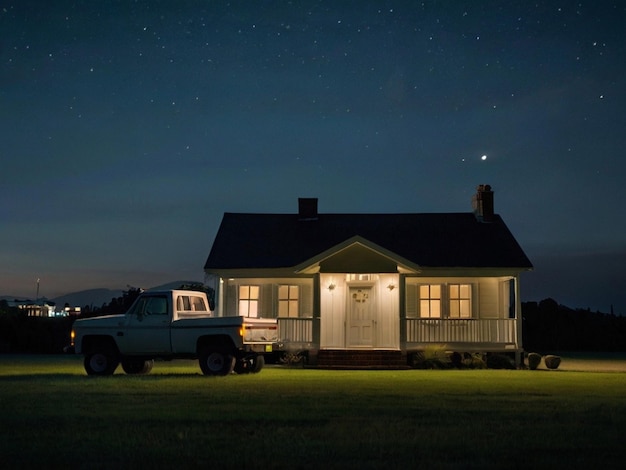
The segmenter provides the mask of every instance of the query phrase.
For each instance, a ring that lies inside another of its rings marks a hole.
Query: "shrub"
[[[552,355],[548,355],[544,357],[544,362],[547,368],[550,369],[557,369],[559,366],[561,361],[561,357],[560,356]]]
[[[463,356],[458,352],[454,351],[450,356],[450,359],[452,366],[456,368],[460,368],[464,366],[463,360]]]
[[[528,353],[528,365],[530,370],[536,370],[540,364],[542,359],[542,357],[540,354],[532,352],[534,353]]]
[[[290,352],[285,352],[280,358],[280,362],[290,367],[293,367],[299,365],[304,366],[305,362],[305,355],[303,351],[292,351]]]
[[[487,366],[484,359],[483,354],[479,353],[464,353],[464,357],[463,362],[466,367],[473,369],[483,369],[487,368]]]
[[[513,362],[508,356],[501,354],[488,354],[486,361],[487,368],[492,369],[515,369],[515,366]]]
[[[427,347],[424,351],[416,352],[410,355],[410,366],[417,369],[446,369],[451,367],[451,363],[446,353],[445,346],[437,345]]]

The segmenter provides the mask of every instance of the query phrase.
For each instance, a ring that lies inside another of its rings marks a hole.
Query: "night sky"
[[[495,206],[536,267],[522,278],[522,301],[552,298],[568,306],[626,314],[626,176],[626,1],[242,1],[70,1],[0,0],[0,294],[34,298],[39,278],[41,295],[49,298],[89,288],[149,287],[175,280],[203,280],[203,267],[223,212],[297,213],[297,197],[318,197],[320,213],[469,212],[476,185],[489,183],[495,191]]]

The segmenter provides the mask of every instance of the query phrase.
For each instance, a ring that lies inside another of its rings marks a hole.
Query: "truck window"
[[[182,295],[177,297],[177,301],[176,303],[177,307],[177,311],[207,311],[205,302],[203,298],[198,296],[192,296]]]
[[[182,296],[182,295],[177,297],[177,310],[180,311],[189,311],[191,310],[191,306],[189,296]]]
[[[144,295],[137,300],[129,313],[132,315],[140,316],[147,315],[168,315],[167,304],[167,298],[164,296],[150,296]]]
[[[196,311],[207,311],[206,306],[203,298],[201,297],[192,297],[192,302],[193,310]]]
[[[146,305],[146,309],[145,314],[148,315],[168,315],[167,306],[167,298],[159,296],[158,297],[154,297],[149,297]]]

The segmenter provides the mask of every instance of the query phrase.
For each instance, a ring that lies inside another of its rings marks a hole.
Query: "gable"
[[[380,273],[398,273],[397,263],[390,259],[359,243],[355,243],[320,262],[320,272],[325,273],[340,273],[344,272],[359,273],[369,273],[373,272]]]
[[[307,260],[295,267],[295,272],[299,274],[326,273],[370,273],[374,272],[381,273],[412,273],[419,272],[419,267],[388,250],[358,236],[355,236]]]

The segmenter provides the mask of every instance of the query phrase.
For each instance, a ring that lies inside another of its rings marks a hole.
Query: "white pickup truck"
[[[178,358],[198,359],[201,370],[206,375],[227,375],[234,371],[238,373],[259,372],[265,363],[263,353],[271,352],[273,343],[277,341],[277,326],[275,320],[235,316],[215,317],[207,307],[207,298],[205,292],[185,290],[164,290],[142,292],[125,314],[75,320],[72,331],[70,351],[84,355],[84,367],[88,375],[112,375],[120,363],[125,373],[132,374],[150,373],[155,358],[171,359]]]

